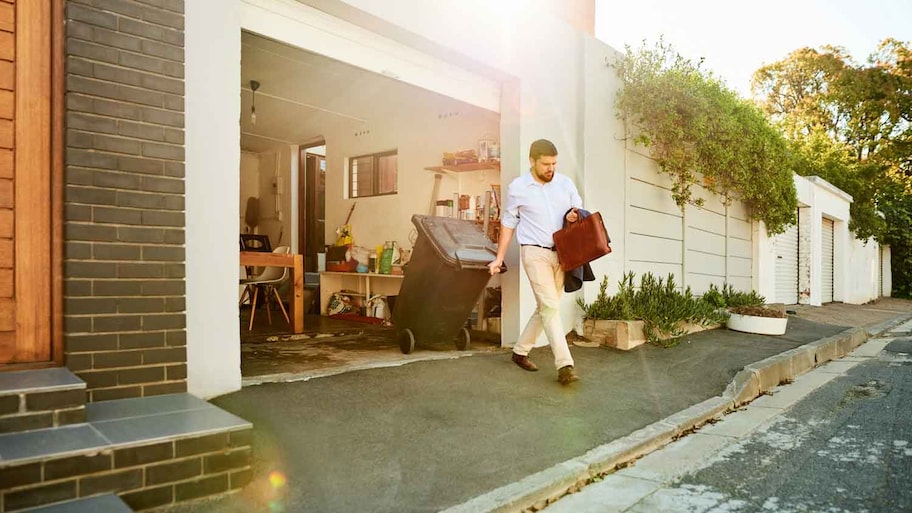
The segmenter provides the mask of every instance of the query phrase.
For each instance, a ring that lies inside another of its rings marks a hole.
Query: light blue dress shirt
[[[503,209],[501,222],[503,226],[516,230],[517,241],[521,244],[532,244],[547,247],[553,247],[553,233],[563,228],[564,215],[571,208],[582,208],[582,201],[573,182],[566,176],[556,173],[550,182],[543,184],[538,183],[529,172],[513,180],[508,187]]]

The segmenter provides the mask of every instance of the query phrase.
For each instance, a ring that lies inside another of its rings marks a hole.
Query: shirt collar
[[[527,186],[537,186],[542,187],[548,184],[546,183],[541,183],[534,179],[532,168],[530,168],[528,173],[524,177]],[[552,181],[553,183],[553,178]]]

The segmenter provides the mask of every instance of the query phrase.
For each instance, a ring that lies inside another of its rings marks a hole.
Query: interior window
[[[397,150],[354,157],[349,160],[349,197],[353,198],[393,194],[397,194]]]

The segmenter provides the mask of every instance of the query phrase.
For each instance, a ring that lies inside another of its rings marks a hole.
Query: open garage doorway
[[[456,347],[444,344],[403,356],[388,321],[417,233],[411,219],[414,214],[459,217],[482,226],[496,226],[500,188],[499,153],[500,116],[497,112],[297,47],[249,32],[241,33],[240,120],[241,180],[239,233],[261,236],[271,251],[280,246],[304,255],[304,333],[293,333],[276,300],[252,310],[249,299],[240,303],[242,376],[245,384],[336,372],[340,369],[399,363],[407,359],[451,357]],[[493,278],[466,323],[475,335],[470,350],[500,350],[499,323],[484,318],[499,315],[499,277]],[[399,250],[399,265],[392,263],[389,270],[357,268],[374,260],[370,255],[393,243]],[[280,298],[287,298],[293,283],[288,278],[272,285]],[[353,263],[352,268],[336,268],[340,244],[350,244],[344,263]],[[263,270],[241,269],[242,278]],[[337,311],[339,301],[347,303],[348,311]]]

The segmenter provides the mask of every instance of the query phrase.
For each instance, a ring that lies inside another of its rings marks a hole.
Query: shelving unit
[[[369,273],[341,272],[325,271],[320,273],[320,309],[321,315],[325,315],[332,293],[340,293],[347,296],[368,299],[374,295],[379,294],[385,296],[398,294],[404,275]]]
[[[490,162],[486,162],[470,163],[453,165],[431,166],[424,169],[435,172],[465,172],[491,170],[500,170],[500,161],[492,161]]]

